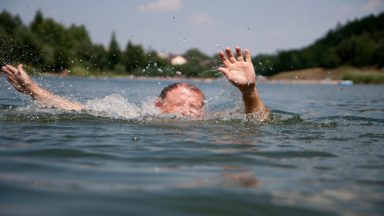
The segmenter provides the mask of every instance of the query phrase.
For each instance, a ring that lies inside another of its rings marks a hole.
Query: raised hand
[[[32,93],[32,89],[35,85],[35,84],[30,77],[24,70],[22,64],[19,64],[17,69],[14,67],[10,65],[6,65],[2,66],[2,71],[7,77],[8,82],[18,91],[22,93],[31,95]]]
[[[28,74],[24,70],[22,64],[19,64],[17,69],[10,65],[5,65],[1,67],[2,71],[6,76],[9,83],[18,91],[25,94],[29,95],[41,105],[45,107],[50,107],[57,108],[65,110],[81,110],[85,108],[85,106],[79,103],[71,101],[65,98],[56,95],[40,87],[35,83],[32,80]]]
[[[237,58],[234,57],[230,48],[226,48],[224,53],[223,51],[219,52],[220,59],[221,59],[225,67],[219,67],[218,70],[225,75],[228,80],[242,91],[251,90],[255,87],[256,83],[256,76],[253,64],[252,64],[250,52],[245,48],[245,60],[240,47],[236,47]]]
[[[246,48],[245,52],[245,60],[240,47],[236,47],[236,52],[237,58],[234,57],[230,48],[226,48],[225,52],[219,52],[220,59],[221,59],[225,67],[219,67],[218,70],[225,75],[228,80],[241,91],[244,105],[244,110],[247,115],[248,113],[248,118],[255,119],[262,121],[266,121],[269,117],[269,111],[263,102],[256,88],[256,76],[254,67],[251,60],[251,56],[250,52]]]

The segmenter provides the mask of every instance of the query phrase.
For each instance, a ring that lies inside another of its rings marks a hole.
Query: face
[[[178,114],[183,116],[194,117],[201,117],[203,114],[204,99],[202,94],[199,93],[184,86],[178,86],[168,92],[163,100],[159,99],[156,103],[156,106],[160,108],[161,112],[165,114]]]

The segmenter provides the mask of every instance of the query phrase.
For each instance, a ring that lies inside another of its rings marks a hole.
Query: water
[[[160,117],[152,105],[153,100],[164,86],[172,82],[168,80],[147,80],[56,78],[38,78],[38,83],[62,95],[88,104],[89,111],[77,113],[38,108],[28,98],[10,89],[3,78],[0,83],[0,215],[15,215],[382,215],[384,210],[384,149],[383,145],[384,105],[383,86],[369,86],[357,85],[344,87],[323,85],[260,84],[259,88],[266,104],[273,110],[274,120],[269,123],[246,122],[238,112],[241,108],[238,92],[223,79],[209,83],[195,82],[204,91],[207,99],[206,118],[200,121],[176,119],[171,116]]]

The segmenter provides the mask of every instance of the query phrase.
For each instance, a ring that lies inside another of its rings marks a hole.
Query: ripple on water
[[[91,158],[100,159],[111,158],[111,156],[107,154],[103,153],[89,152],[91,151],[82,150],[78,149],[50,148],[46,148],[44,149],[36,149],[17,151],[8,151],[7,154],[8,155],[27,157],[47,158],[51,157],[52,158]]]

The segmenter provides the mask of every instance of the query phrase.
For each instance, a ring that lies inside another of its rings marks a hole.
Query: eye
[[[200,105],[190,104],[190,107],[197,110],[202,108],[202,106]]]

